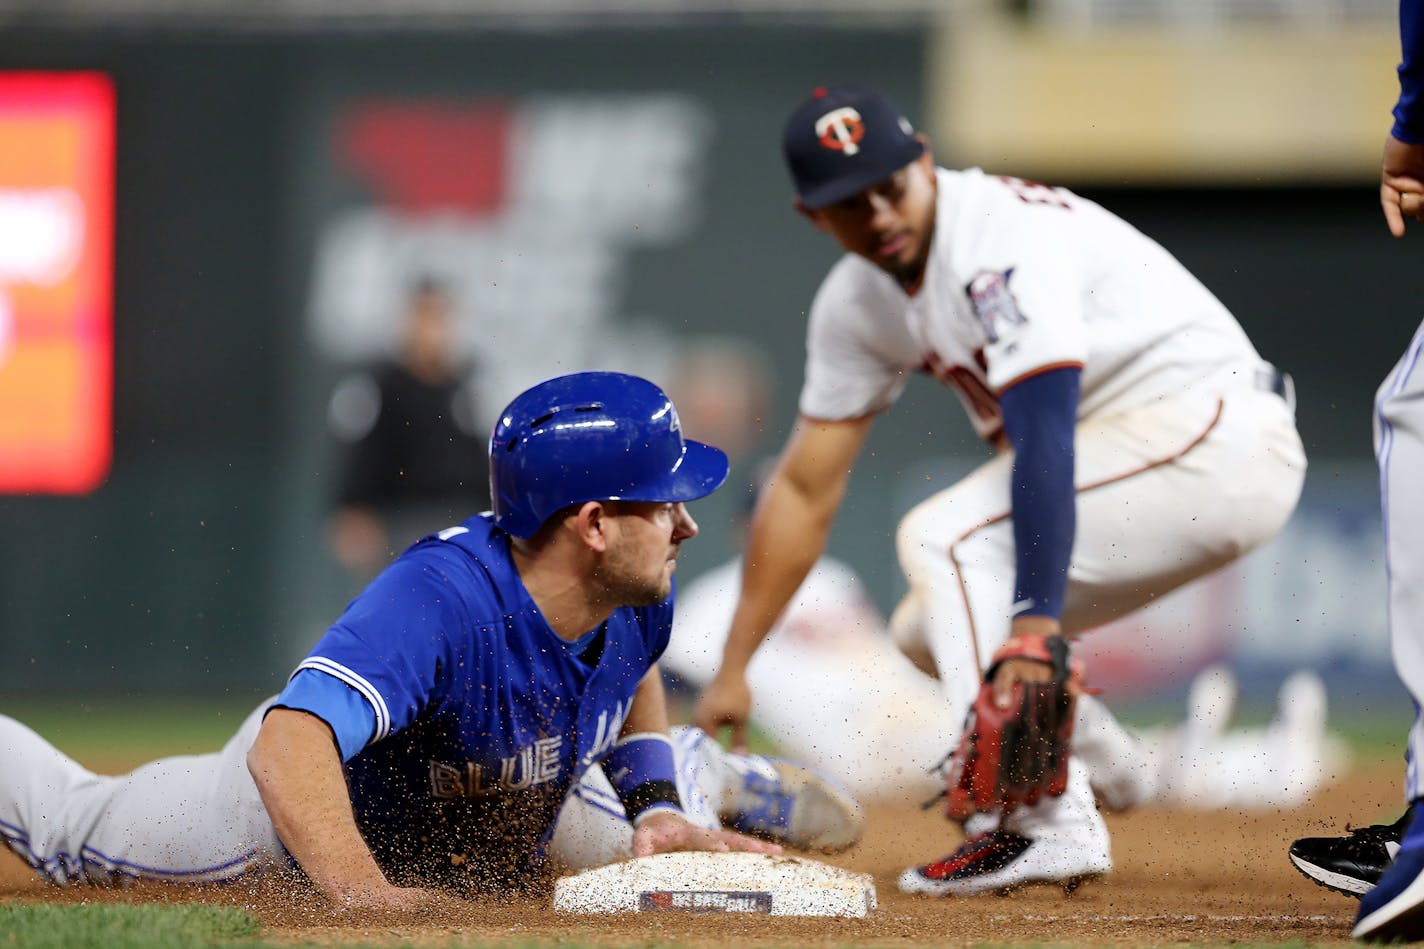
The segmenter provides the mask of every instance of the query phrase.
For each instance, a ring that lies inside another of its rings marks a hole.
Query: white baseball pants
[[[254,741],[269,700],[252,713],[222,749],[210,754],[176,756],[152,762],[122,776],[101,776],[82,767],[18,721],[0,715],[0,835],[21,858],[52,883],[120,884],[140,879],[179,882],[208,882],[233,878],[260,866],[285,864],[286,856],[246,765],[246,754]]]
[[[1379,388],[1375,400],[1374,442],[1379,471],[1389,597],[1388,614],[1393,657],[1397,673],[1414,699],[1417,718],[1409,733],[1405,792],[1410,802],[1424,798],[1424,779],[1419,771],[1424,760],[1424,716],[1419,712],[1424,699],[1424,490],[1424,369],[1419,368],[1424,355],[1424,324],[1420,326],[1405,353]]]
[[[1121,616],[1178,587],[1242,556],[1278,533],[1296,506],[1307,466],[1290,404],[1276,393],[1245,389],[1217,395],[1186,395],[1113,416],[1080,422],[1076,434],[1077,533],[1071,559],[1063,620],[1065,633],[1078,633]],[[910,590],[891,622],[896,641],[912,656],[929,651],[952,707],[968,712],[993,652],[1008,638],[1016,568],[1010,509],[1011,454],[1002,454],[914,508],[900,523],[896,546]],[[1089,733],[1075,738],[1075,749],[1087,744]],[[1092,712],[1112,719],[1101,705]]]

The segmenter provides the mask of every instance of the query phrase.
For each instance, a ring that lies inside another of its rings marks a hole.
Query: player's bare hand
[[[719,738],[723,727],[730,727],[730,747],[734,753],[745,753],[747,749],[746,727],[751,705],[751,694],[744,674],[723,668],[704,689],[694,711],[694,724],[715,738]]]
[[[995,706],[1001,709],[1009,709],[1013,703],[1015,686],[1023,682],[1050,682],[1053,677],[1053,667],[1047,663],[1032,659],[1017,658],[1004,660],[996,671],[993,680],[993,690]]]
[[[993,699],[996,707],[1004,711],[1012,706],[1015,687],[1019,682],[1047,682],[1053,679],[1053,668],[1049,663],[1029,658],[1010,658],[1001,663],[993,678]],[[1061,633],[1061,622],[1054,617],[1042,615],[1021,615],[1014,618],[1011,624],[1011,636],[1052,636]]]
[[[1383,211],[1390,231],[1396,238],[1405,234],[1406,218],[1424,221],[1424,144],[1412,144],[1399,141],[1391,135],[1386,140],[1383,156],[1380,194]]]
[[[395,886],[387,883],[342,888],[339,892],[328,893],[338,910],[353,912],[406,912],[426,910],[455,898],[426,888]]]
[[[635,858],[658,853],[676,851],[745,852],[779,854],[782,850],[781,846],[730,831],[704,828],[687,821],[685,817],[671,811],[661,811],[650,814],[638,824],[634,832],[632,851]]]

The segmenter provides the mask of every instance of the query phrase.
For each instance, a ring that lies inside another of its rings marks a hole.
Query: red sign
[[[107,477],[112,455],[112,271],[115,96],[111,78],[99,73],[0,73],[0,493],[80,494],[92,491]]]

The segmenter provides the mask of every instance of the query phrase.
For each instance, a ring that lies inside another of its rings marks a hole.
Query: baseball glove
[[[996,652],[966,722],[960,744],[950,756],[947,778],[947,809],[950,819],[962,821],[977,811],[1007,811],[1064,793],[1067,784],[1069,751],[1077,696],[1082,690],[1081,668],[1069,661],[1067,641],[1061,636],[1013,636]],[[993,677],[1005,659],[1029,658],[1049,664],[1053,677],[1048,682],[1020,682],[1015,685],[1009,709],[998,709],[993,698]]]

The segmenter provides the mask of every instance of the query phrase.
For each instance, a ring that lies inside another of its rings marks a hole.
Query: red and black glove
[[[1010,638],[994,655],[967,720],[958,748],[950,757],[947,796],[949,818],[961,821],[977,811],[1007,811],[1064,793],[1067,784],[1069,756],[1077,694],[1083,692],[1081,670],[1069,660],[1067,640],[1062,636],[1023,635]],[[1008,659],[1031,659],[1048,664],[1053,674],[1047,682],[1017,682],[1008,709],[999,709],[994,700],[993,679],[1001,664]]]

